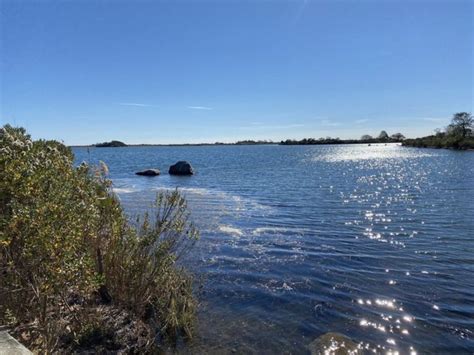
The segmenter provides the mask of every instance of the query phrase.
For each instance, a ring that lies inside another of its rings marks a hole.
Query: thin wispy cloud
[[[325,127],[337,127],[341,125],[341,123],[333,121],[327,120],[329,119],[325,119],[320,121],[321,125]]]
[[[294,15],[291,21],[292,24],[296,24],[301,18],[302,17],[306,7],[309,2],[309,0],[303,0],[298,6]]]
[[[118,103],[118,105],[125,106],[144,107],[152,107],[155,105],[141,103],[127,102],[120,102],[122,103]]]
[[[368,119],[359,119],[354,122],[357,124],[362,124],[367,122],[371,120]]]
[[[189,106],[186,108],[196,110],[213,110],[213,108],[212,107],[202,106]]]

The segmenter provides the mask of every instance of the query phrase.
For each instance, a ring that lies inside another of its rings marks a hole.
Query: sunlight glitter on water
[[[379,318],[370,320],[366,317],[360,319],[359,322],[360,327],[367,329],[367,331],[375,331],[377,332],[390,334],[393,335],[385,340],[388,346],[397,346],[397,338],[392,336],[402,337],[406,343],[406,337],[410,335],[410,332],[408,328],[413,326],[413,317],[410,315],[405,313],[402,306],[398,305],[396,299],[387,299],[377,298],[373,300],[368,300],[358,299],[357,303],[362,306],[367,307],[372,307],[374,312],[378,315]],[[380,344],[377,346],[389,352],[395,353],[400,350],[394,349],[386,349],[386,345]],[[386,309],[386,311],[378,313],[376,309]],[[414,351],[413,346],[410,346],[410,350]]]
[[[371,160],[402,159],[416,158],[433,156],[433,153],[421,152],[418,150],[400,149],[400,145],[396,143],[392,143],[388,144],[373,144],[369,147],[364,145],[342,145],[338,146],[335,152],[333,148],[322,152],[318,151],[319,154],[315,155],[311,158],[314,161],[336,162],[349,161],[358,162],[356,161]]]

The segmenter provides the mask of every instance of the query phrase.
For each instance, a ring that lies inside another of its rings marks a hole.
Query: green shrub
[[[405,146],[423,147],[446,148],[461,150],[474,149],[474,138],[473,131],[474,129],[473,124],[474,120],[471,114],[466,112],[460,112],[453,115],[452,121],[445,131],[437,130],[436,135],[432,135],[420,138],[405,140],[402,144]]]
[[[23,128],[14,128],[7,125],[0,129],[0,323],[20,327],[29,333],[30,346],[46,353],[52,351],[58,346],[60,332],[64,331],[64,318],[73,319],[71,334],[84,334],[87,320],[83,316],[84,307],[72,307],[68,299],[71,295],[89,300],[98,299],[130,311],[138,317],[146,317],[150,325],[173,338],[183,333],[191,337],[196,303],[192,294],[192,279],[183,269],[176,266],[178,256],[187,251],[197,237],[197,232],[189,221],[185,199],[176,191],[158,195],[155,218],[145,217],[138,230],[129,225],[117,199],[111,191],[105,163],[95,170],[84,164],[76,168],[73,165],[73,154],[66,146],[54,141],[32,141]],[[88,302],[87,307],[94,307],[94,302]]]

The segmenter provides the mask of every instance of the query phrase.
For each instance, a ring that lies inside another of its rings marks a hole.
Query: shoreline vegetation
[[[120,141],[113,140],[109,142],[99,143],[91,145],[72,145],[69,147],[94,147],[98,148],[111,147],[135,147],[158,146],[168,146],[172,147],[189,146],[224,146],[247,145],[307,145],[330,144],[366,144],[389,143],[401,143],[405,138],[401,133],[397,133],[390,136],[383,130],[378,137],[373,137],[369,135],[365,135],[358,139],[344,139],[328,137],[316,139],[312,138],[307,138],[300,140],[293,140],[289,139],[278,142],[275,142],[271,140],[245,140],[232,143],[223,143],[219,142],[211,143],[192,143],[170,144],[126,144]]]
[[[72,145],[69,147],[94,147],[98,148],[111,147],[132,147],[155,146],[198,146],[231,145],[274,145],[279,143],[274,142],[270,140],[247,140],[239,141],[232,143],[214,142],[216,143],[187,143],[165,144],[126,144],[120,141],[114,140],[113,141],[93,144],[91,145]]]
[[[445,148],[459,150],[470,150],[474,149],[474,120],[472,114],[467,112],[461,112],[454,114],[450,124],[444,129],[436,129],[434,135],[417,138],[406,138],[402,133],[397,133],[390,135],[383,129],[376,138],[366,134],[359,139],[344,139],[328,137],[316,139],[314,138],[306,138],[299,140],[288,139],[277,142],[270,140],[244,140],[233,143],[223,143],[219,142],[211,143],[157,144],[134,144],[128,145],[120,141],[115,141],[93,144],[95,145],[75,145],[70,147],[132,147],[155,146],[197,146],[238,145],[324,145],[347,144],[377,144],[400,143],[404,146],[411,147],[434,148]]]
[[[193,337],[196,306],[192,275],[181,266],[180,258],[188,252],[198,238],[198,232],[190,221],[186,201],[177,190],[158,194],[151,214],[136,219],[132,226],[124,213],[107,177],[108,169],[104,163],[95,168],[84,163],[75,168],[72,151],[59,142],[41,140],[33,141],[23,128],[15,128],[5,125],[0,131],[0,322],[22,343],[35,353],[150,353]]]
[[[345,139],[335,138],[329,137],[316,139],[312,138],[307,138],[300,140],[292,140],[288,139],[280,142],[280,145],[322,145],[345,144],[369,144],[392,143],[401,143],[405,138],[403,134],[399,133],[393,134],[390,137],[386,131],[381,131],[378,137],[373,137],[369,135],[364,135],[359,139]]]
[[[453,115],[451,122],[444,130],[439,129],[435,130],[435,134],[429,136],[413,139],[407,139],[401,144],[404,146],[426,148],[444,148],[458,150],[474,150],[474,119],[471,113],[465,112],[460,112]]]
[[[99,147],[125,147],[128,145],[120,141],[114,140],[113,140],[109,142],[97,143],[92,146]]]

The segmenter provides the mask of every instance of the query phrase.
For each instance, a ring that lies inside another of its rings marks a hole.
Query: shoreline
[[[413,148],[430,149],[434,149],[438,150],[443,149],[447,150],[460,151],[474,151],[474,148],[465,148],[467,149],[452,147],[448,147],[430,146],[419,146],[407,144],[403,144],[400,146],[404,147]]]
[[[272,143],[244,143],[240,144],[234,143],[224,143],[220,144],[210,143],[183,144],[131,144],[121,147],[98,147],[94,145],[68,145],[68,147],[75,148],[116,148],[139,147],[190,147],[213,146],[281,146],[316,145],[356,145],[365,145],[369,144],[373,145],[392,144],[399,144],[403,142],[373,142],[369,143],[365,142],[344,142],[342,141],[337,143],[324,143],[302,144],[283,144],[274,142]]]
[[[240,143],[242,144],[234,143],[198,143],[168,144],[127,144],[126,146],[118,147],[98,147],[95,145],[68,145],[68,147],[74,148],[78,147],[85,148],[115,148],[138,147],[179,147],[202,146],[241,146],[270,145],[279,145],[279,143],[271,142],[273,143]]]

